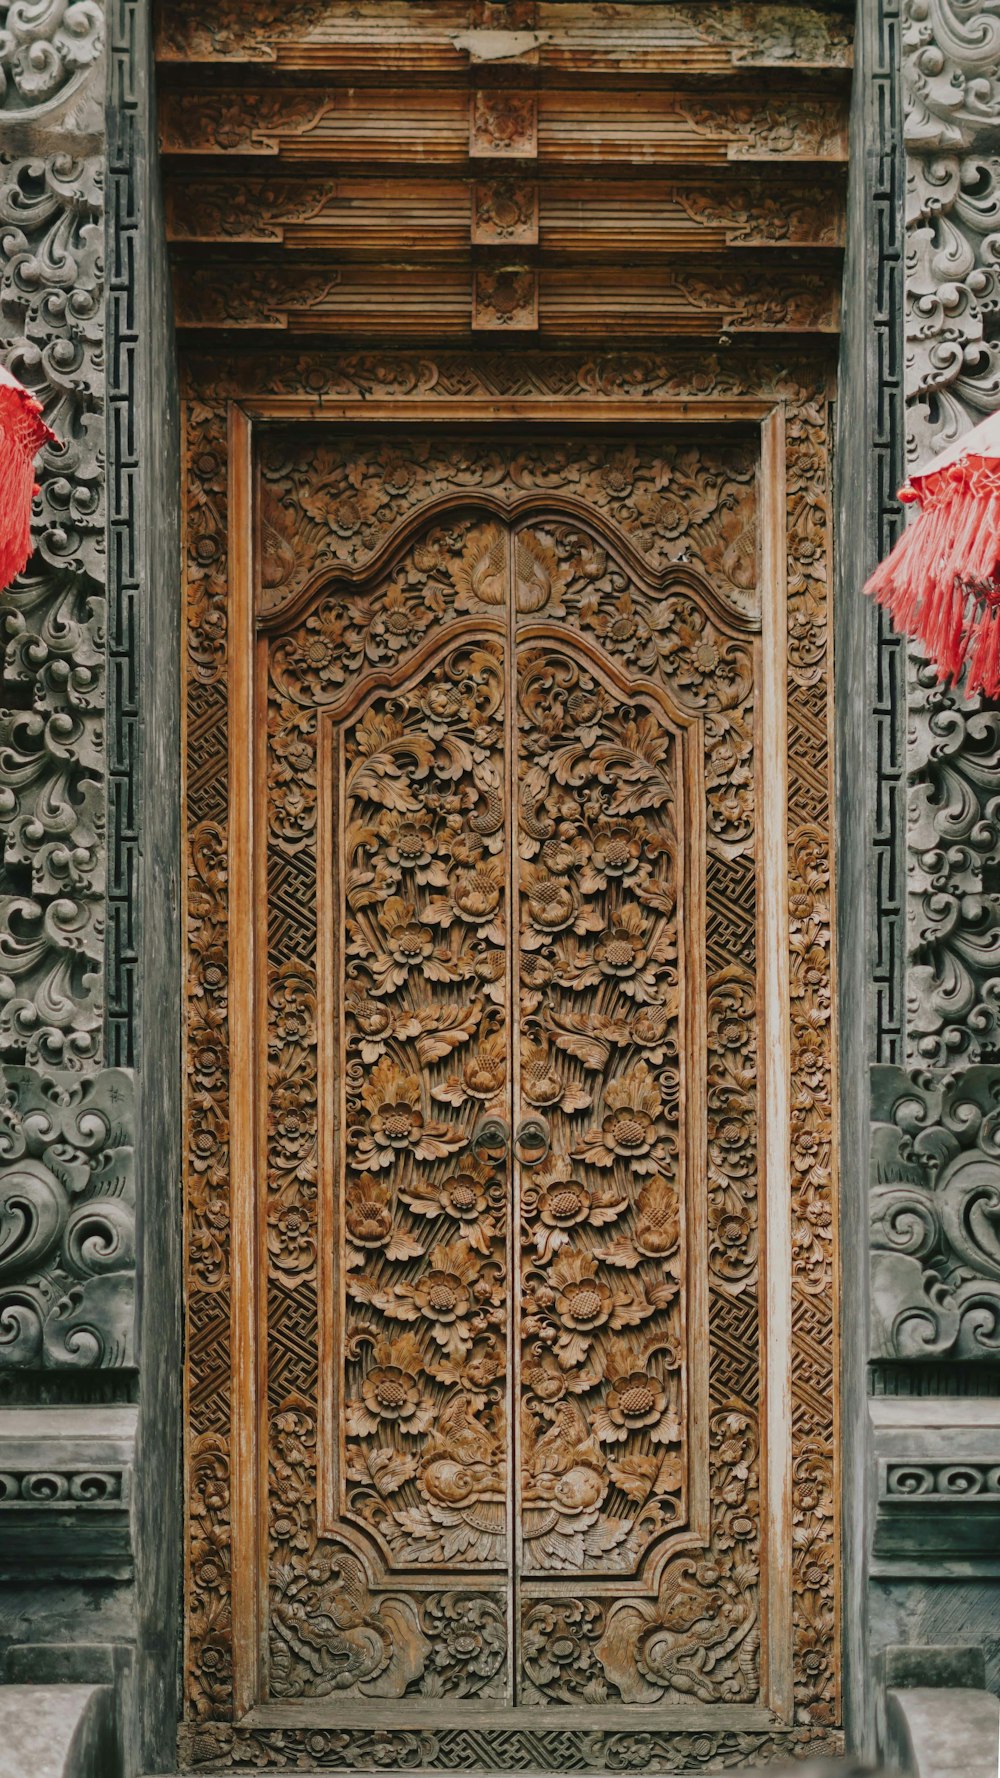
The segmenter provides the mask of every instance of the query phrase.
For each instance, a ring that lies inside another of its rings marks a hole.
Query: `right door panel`
[[[750,1703],[761,1698],[757,1011],[757,834],[754,761],[755,617],[725,608],[705,579],[682,570],[665,583],[584,523],[553,519],[520,527],[511,548],[516,655],[518,904],[514,959],[520,998],[514,1087],[515,1232],[520,1245],[517,1508],[521,1701],[528,1703]]]

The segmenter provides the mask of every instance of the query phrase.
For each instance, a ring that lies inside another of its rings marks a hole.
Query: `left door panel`
[[[318,1236],[332,1248],[331,1299],[315,1333],[328,1416],[315,1456],[319,1541],[309,1565],[278,1559],[270,1571],[270,1693],[293,1696],[309,1668],[312,1692],[395,1698],[431,1667],[447,1695],[507,1700],[511,1663],[508,1351],[509,1091],[507,1060],[510,1012],[506,647],[507,529],[469,515],[421,532],[361,587],[338,584],[300,617],[275,625],[260,654],[267,704],[267,754],[260,777],[266,804],[266,1042],[269,1061],[266,1159],[272,1268],[312,1267],[316,1257],[309,1197],[326,1199]],[[289,1321],[270,1311],[269,1364],[276,1340],[282,1381],[273,1398],[272,1454],[298,1433],[287,1368]],[[462,587],[483,575],[496,584],[496,619],[462,617]],[[463,1668],[464,1627],[474,1627],[478,1658]]]

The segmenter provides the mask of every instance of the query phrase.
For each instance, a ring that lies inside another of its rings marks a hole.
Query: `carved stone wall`
[[[161,1290],[154,1237],[163,1169],[146,1133],[136,1166],[138,876],[138,631],[150,543],[136,522],[141,490],[164,437],[169,349],[160,348],[156,435],[138,389],[155,267],[144,260],[138,220],[152,212],[141,144],[149,125],[147,0],[13,0],[0,6],[0,359],[38,395],[58,441],[38,458],[32,556],[26,571],[0,599],[0,1675],[89,1680],[119,1675],[120,1730],[132,1769],[163,1769],[167,1755],[148,1730],[157,1708],[173,1721],[168,1678],[174,1664],[168,1588],[154,1600],[148,1571],[170,1553],[169,1457],[156,1470],[158,1540],[146,1540],[150,1466],[140,1475],[138,1389],[137,1239],[144,1242],[147,1302]],[[163,1442],[169,1417],[169,1388],[155,1392]],[[176,1357],[166,1321],[151,1353]],[[148,1081],[143,1129],[159,1131]],[[135,1208],[140,1174],[148,1194],[142,1227]],[[160,1639],[159,1671],[151,1683],[150,1638]]]
[[[0,342],[6,364],[39,396],[58,441],[41,454],[33,519],[34,552],[25,573],[0,599],[3,706],[0,713],[0,1048],[7,1090],[0,1118],[0,1215],[5,1237],[0,1263],[0,1368],[125,1368],[135,1364],[133,1326],[135,1257],[131,1082],[126,1075],[102,1072],[107,864],[106,776],[105,295],[103,102],[106,47],[103,8],[54,0],[46,6],[10,5],[0,37],[4,84],[0,128],[0,217],[3,225],[0,279]]]
[[[0,342],[5,362],[39,397],[59,442],[41,453],[33,518],[34,552],[25,573],[0,600],[3,705],[0,716],[0,1057],[7,1066],[5,1131],[0,1143],[0,1200],[6,1239],[0,1264],[0,1367],[123,1367],[133,1365],[134,1214],[130,1164],[132,1098],[127,1077],[103,1075],[106,894],[106,535],[104,150],[105,20],[100,5],[52,3],[6,7],[0,45],[4,82],[0,127]],[[72,1337],[63,1298],[71,1289],[87,1333]],[[110,1180],[108,1200],[92,1184]]]
[[[1000,405],[1000,274],[995,257],[1000,216],[999,161],[995,153],[1000,115],[1000,13],[994,0],[903,0],[902,41],[907,161],[907,449],[912,463],[933,454]]]
[[[905,821],[906,941],[902,1046],[884,1044],[879,1020],[875,1060],[902,1064],[905,1072],[876,1067],[872,1087],[872,1245],[875,1294],[871,1355],[875,1362],[946,1356],[978,1361],[990,1356],[990,1340],[978,1320],[976,1336],[915,1331],[911,1285],[921,1264],[939,1316],[953,1273],[936,1240],[916,1229],[927,1208],[927,1128],[939,1130],[931,1182],[937,1189],[951,1104],[965,1103],[966,1090],[989,1094],[1000,1053],[1000,802],[1000,711],[938,683],[934,672],[910,649],[905,688]],[[983,149],[1000,127],[1000,11],[995,0],[903,0],[899,15],[907,201],[905,277],[905,456],[912,466],[961,435],[984,414],[1000,406],[1000,373],[996,252],[1000,215],[999,162]],[[993,1276],[982,1248],[963,1256],[962,1297]],[[904,1208],[898,1192],[912,1185],[924,1209]],[[880,946],[890,911],[877,896]],[[989,1152],[981,1160],[987,1177],[997,1166]],[[921,1151],[911,1154],[912,1142],[921,1132]]]
[[[875,1047],[871,1077],[870,1252],[871,1467],[875,1470],[875,1522],[868,1526],[870,1655],[889,1643],[984,1642],[986,1611],[996,1612],[996,1566],[987,1507],[1000,1458],[1000,1160],[995,1137],[1000,1106],[1000,710],[937,683],[934,673],[910,647],[905,683],[905,927],[902,1044]],[[1000,7],[995,0],[901,0],[899,15],[906,200],[904,400],[906,465],[918,466],[1000,406],[1000,157]],[[980,1503],[971,1513],[954,1510],[954,1500],[966,1494]]]
[[[918,1071],[884,1066],[873,1069],[872,1144],[873,1353],[891,1360],[996,1357],[1000,1352],[1000,1069],[981,1065],[950,1074],[941,1070]]]

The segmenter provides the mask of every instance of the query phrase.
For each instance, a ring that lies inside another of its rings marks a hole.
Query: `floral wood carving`
[[[188,1668],[190,1704],[201,1717],[225,1715],[232,1707],[231,1626],[231,1517],[229,1332],[231,1317],[230,1241],[227,790],[227,481],[225,408],[191,405],[187,416],[188,484],[186,496],[187,702],[187,921],[186,1027],[189,1088],[186,1202],[187,1276],[187,1348],[189,1355]]]
[[[315,310],[338,288],[342,276],[336,269],[328,267],[321,270],[299,270],[293,274],[284,267],[255,267],[250,279],[231,278],[221,283],[215,267],[203,266],[187,270],[178,286],[178,324],[241,329],[287,329],[295,316]]]
[[[614,1731],[551,1727],[500,1729],[494,1727],[345,1729],[257,1729],[216,1723],[181,1729],[180,1756],[191,1771],[217,1772],[221,1769],[348,1770],[375,1772],[416,1770],[563,1771],[618,1773],[638,1771],[668,1775],[683,1772],[756,1769],[793,1763],[803,1778],[826,1778],[829,1757],[842,1752],[842,1736],[811,1731],[667,1730],[646,1727]],[[844,1778],[865,1778],[861,1770],[844,1765]]]
[[[274,157],[293,148],[328,156],[332,144],[351,161],[370,158],[370,147],[357,130],[360,107],[348,113],[330,89],[312,88],[213,89],[212,93],[166,91],[160,110],[161,144],[166,154],[243,154]],[[684,94],[657,94],[642,113],[650,130],[668,114],[676,122],[679,143],[637,150],[667,165],[702,157],[710,148],[737,161],[844,162],[847,150],[844,106],[840,97],[810,98],[784,93],[780,100],[721,93],[710,101]],[[490,113],[485,107],[486,91],[473,97],[484,102],[483,160],[534,159],[530,116],[521,102],[536,95],[502,94],[519,105]],[[470,154],[470,98],[458,90],[440,99],[441,124],[433,158],[437,164],[464,166]],[[409,121],[406,135],[393,135],[394,156],[421,143],[419,119],[408,120],[403,93],[386,89],[373,91],[362,101],[372,129],[398,130],[400,117]],[[589,104],[607,128],[607,102],[584,94],[574,96],[579,131],[587,130]],[[546,141],[543,108],[537,147],[539,164],[563,159]],[[630,160],[628,138],[616,158]],[[506,140],[518,147],[516,155],[503,148]],[[634,105],[629,114],[631,129],[637,127]]]
[[[476,245],[536,245],[538,240],[539,220],[539,198],[537,184],[508,179],[476,182],[472,189],[471,240]]]
[[[754,681],[751,650],[718,635],[692,595],[651,599],[590,532],[566,524],[509,529],[468,514],[431,525],[370,591],[331,592],[270,645],[271,1025],[270,1259],[285,1279],[313,1271],[317,1082],[310,957],[325,938],[279,886],[315,849],[317,803],[330,795],[316,766],[317,710],[342,704],[374,668],[394,673],[454,614],[475,617],[477,641],[446,644],[395,691],[353,704],[334,751],[340,891],[334,981],[346,981],[344,1030],[334,1077],[345,1082],[342,1115],[343,1380],[332,1413],[343,1432],[337,1514],[366,1526],[383,1553],[386,1622],[362,1619],[381,1651],[372,1670],[331,1662],[337,1685],[384,1697],[426,1687],[504,1698],[512,1682],[499,1662],[487,1677],[441,1662],[419,1594],[385,1589],[426,1564],[498,1580],[481,1607],[503,1624],[508,1580],[505,1375],[520,1302],[520,1499],[524,1609],[537,1622],[535,1576],[580,1572],[589,1595],[597,1576],[643,1573],[656,1546],[687,1524],[683,1175],[691,1133],[682,1122],[678,1071],[692,1044],[680,1031],[678,956],[698,954],[692,932],[680,943],[692,864],[681,865],[692,821],[732,855],[752,852],[752,734],[744,710]],[[711,1558],[676,1571],[690,1612],[703,1593],[703,1632],[652,1668],[641,1699],[686,1695],[698,1648],[711,1647],[715,1674],[695,1689],[705,1702],[754,1697],[759,1618],[754,1584],[757,1438],[752,1413],[729,1411],[719,1419],[720,1485],[741,1527]],[[552,642],[517,648],[520,1069],[508,1110],[510,957],[505,899],[512,824],[506,800],[505,654],[501,631],[512,599],[519,624],[561,620],[599,640],[609,664],[601,675]],[[726,1096],[726,1139],[719,1141],[711,1220],[724,1241],[710,1259],[727,1287],[755,1289],[754,1112]],[[706,725],[706,808],[685,814],[680,761],[689,747],[654,697],[622,704],[625,688],[644,665],[691,711],[727,709],[725,726]],[[549,1152],[514,1185],[524,1254],[511,1289],[508,1171],[476,1144],[480,1118],[540,1121]],[[279,1550],[274,1571],[271,1685],[277,1696],[323,1692],[327,1681],[286,1632],[287,1600],[301,1592],[294,1554]],[[599,1673],[587,1696],[636,1699],[632,1674],[646,1621],[609,1616],[599,1584],[590,1612]],[[755,1012],[734,954],[716,989],[728,1023],[724,1046],[751,1047]],[[722,1647],[713,1631],[725,1593],[740,1625]],[[728,1576],[731,1548],[741,1548],[740,1583]],[[344,1557],[324,1554],[341,1588]]]
[[[535,93],[488,88],[474,92],[470,99],[469,154],[471,158],[531,160],[536,156],[538,144],[538,99]]]
[[[938,1070],[905,1070],[886,1065],[872,1069],[872,1144],[871,1223],[873,1321],[872,1357],[887,1359],[942,1358],[995,1359],[1000,1347],[1000,1068],[976,1065],[954,1075]]]
[[[741,442],[728,443],[708,455],[698,444],[661,438],[653,445],[630,438],[603,449],[581,440],[571,452],[540,437],[529,452],[499,440],[492,449],[449,450],[426,430],[384,443],[353,441],[348,467],[342,442],[327,433],[308,454],[290,454],[285,437],[276,433],[262,442],[259,471],[262,534],[260,608],[266,616],[282,611],[324,569],[358,570],[388,547],[401,524],[442,490],[458,501],[474,492],[512,513],[543,500],[553,488],[594,508],[657,574],[692,557],[736,614],[755,620],[759,608],[756,592],[757,529],[753,451]]]
[[[135,1257],[132,1080],[126,1071],[108,1070],[84,1077],[69,1071],[45,1073],[9,1065],[4,1071],[0,1123],[0,1368],[120,1368],[134,1364],[133,1336]]]
[[[735,663],[720,677],[712,663],[720,663],[730,648],[753,652],[756,588],[744,587],[742,611],[720,582],[717,598],[725,599],[728,615],[721,632],[715,612],[698,611],[705,594],[706,569],[697,590],[691,580],[670,589],[678,616],[693,628],[674,648],[671,631],[676,618],[609,546],[611,535],[600,545],[609,557],[605,575],[594,560],[582,563],[582,529],[578,518],[568,515],[530,519],[529,530],[539,546],[527,552],[521,595],[521,624],[546,623],[546,611],[562,604],[567,615],[556,620],[605,655],[608,672],[618,660],[632,682],[639,671],[669,687],[679,706],[696,714],[700,699],[720,693],[724,698],[715,716],[707,708],[703,717],[723,747],[725,737],[737,748],[736,762],[719,754],[719,775],[711,794],[705,794],[705,834],[711,820],[713,837],[708,843],[709,964],[714,986],[709,990],[710,1076],[708,1085],[710,1116],[718,1119],[719,1143],[710,1147],[709,1198],[713,1234],[711,1265],[713,1333],[709,1368],[711,1493],[729,1501],[718,1523],[720,1539],[735,1535],[737,1549],[753,1551],[754,1525],[758,1512],[756,1469],[756,1274],[753,1169],[746,1164],[755,1149],[755,1092],[748,1090],[745,1062],[751,1017],[755,926],[753,872],[746,868],[747,846],[753,847],[753,801],[748,801],[739,762],[742,740],[734,727],[746,671]],[[822,831],[827,791],[823,765],[825,683],[823,678],[825,496],[822,410],[796,389],[790,412],[787,476],[794,571],[791,579],[790,722],[793,753],[806,767],[791,814],[793,892],[792,975],[800,983],[793,1013],[795,1078],[798,1084],[794,1148],[797,1229],[794,1319],[796,1354],[793,1368],[796,1427],[801,1426],[792,1474],[801,1553],[794,1567],[797,1711],[811,1745],[824,1745],[822,1724],[836,1721],[836,1681],[827,1659],[835,1640],[831,1525],[830,1431],[819,1405],[828,1398],[832,1359],[829,1320],[829,1010],[817,964],[827,945],[829,923]],[[296,1607],[303,1586],[324,1587],[352,1645],[365,1645],[386,1635],[388,1618],[372,1619],[376,1600],[396,1612],[396,1601],[415,1600],[416,1618],[400,1610],[392,1625],[394,1649],[382,1678],[370,1670],[366,1679],[350,1654],[343,1666],[359,1700],[397,1694],[402,1682],[407,1695],[479,1696],[501,1706],[498,1613],[506,1621],[503,1576],[470,1576],[470,1583],[415,1591],[398,1568],[388,1588],[369,1592],[369,1603],[346,1569],[329,1592],[336,1545],[314,1533],[317,1497],[322,1494],[329,1474],[316,1443],[319,1378],[315,1355],[317,1249],[313,1200],[316,1137],[315,1106],[299,1094],[279,1095],[276,1108],[288,1122],[287,1160],[274,1168],[274,1215],[269,1220],[269,1374],[271,1385],[272,1598],[282,1600],[280,1616],[272,1619],[272,1681],[277,1697],[305,1696],[329,1685],[329,1676],[342,1669],[336,1639],[308,1645],[296,1627],[305,1620]],[[335,537],[333,552],[341,552],[340,583],[329,576],[338,563],[327,559],[327,587],[341,590],[331,598],[305,599],[306,589],[283,587],[276,603],[264,602],[274,667],[283,676],[275,701],[295,705],[306,716],[342,706],[352,676],[376,672],[404,675],[397,689],[382,687],[376,701],[385,709],[398,695],[410,696],[418,684],[406,662],[416,649],[425,661],[444,624],[470,623],[478,640],[488,638],[488,625],[503,616],[491,587],[491,549],[470,551],[463,583],[431,565],[417,571],[419,579],[408,588],[407,574],[398,569],[400,542],[392,541],[404,519],[412,531],[421,500],[404,496],[402,514],[385,513],[373,531],[365,523],[348,538]],[[687,1641],[663,1634],[656,1618],[656,1594],[651,1600],[652,1618],[620,1612],[608,1624],[617,1601],[614,1583],[595,1611],[585,1606],[566,1627],[573,1663],[553,1673],[544,1656],[552,1625],[562,1626],[566,1605],[553,1597],[546,1569],[524,1576],[535,1595],[526,1601],[524,1685],[551,1702],[576,1700],[587,1683],[576,1676],[589,1671],[610,1702],[621,1700],[617,1673],[650,1689],[642,1695],[660,1700],[698,1700],[689,1678],[699,1673],[699,1638],[709,1633],[710,1616],[721,1611],[734,1628],[728,1650],[720,1652],[719,1695],[753,1698],[751,1674],[756,1669],[756,1589],[725,1591],[735,1580],[725,1549],[717,1581],[669,1565],[669,1582],[678,1600],[703,1597],[707,1616],[694,1620]],[[225,1326],[227,1262],[224,1170],[214,1157],[224,1151],[224,1101],[205,1098],[204,1146],[192,1178],[201,1206],[206,1187],[198,1182],[218,1178],[218,1188],[211,1188],[210,1200],[219,1205],[214,1230],[203,1209],[197,1211],[197,1226],[205,1230],[205,1287],[199,1284],[193,1319],[195,1388],[192,1391],[210,1474],[209,1504],[195,1513],[194,1622],[198,1628],[192,1652],[196,1672],[191,1701],[205,1721],[197,1745],[219,1764],[233,1750],[232,1731],[210,1725],[228,1712],[228,1566],[230,1560],[225,1444],[229,1419],[224,1394],[227,1385],[215,1358],[212,1329]],[[275,802],[274,924],[269,926],[273,966],[283,966],[291,995],[274,1004],[276,1085],[309,1079],[311,1046],[315,1043],[313,958],[316,942],[315,907],[302,887],[302,868],[315,844],[314,717],[306,720],[298,742],[273,757],[287,762],[283,784],[295,790],[287,818]],[[219,602],[219,562],[225,560],[214,539],[224,539],[224,482],[215,466],[224,439],[219,417],[196,404],[191,411],[194,425],[195,529],[191,538],[195,629],[191,634],[192,709],[199,727],[194,738],[199,805],[226,816],[217,773],[206,769],[217,743],[225,703],[220,701],[224,607]],[[373,366],[368,360],[309,361],[311,385],[364,386],[405,396],[407,392],[469,390],[469,361],[441,359],[432,365],[404,358]],[[648,1427],[663,1422],[656,1384],[632,1360],[615,1395],[616,1381],[602,1381],[609,1428],[620,1429],[615,1417],[653,1415],[647,1426],[626,1425],[626,1439],[595,1440],[602,1452],[663,1450],[669,1458],[671,1445],[648,1439]],[[683,387],[684,370],[660,367],[655,359],[602,360],[572,372],[571,382],[601,392],[641,398],[653,388]],[[636,1730],[626,1738],[630,1764],[677,1770],[704,1757],[702,1743],[670,1730],[668,1737]],[[557,1083],[556,1077],[601,1080],[560,1049],[548,1032],[526,1036],[539,1050],[529,1053],[533,1091],[544,1099]],[[318,1733],[300,1747],[293,1731],[280,1731],[288,1761],[358,1762],[373,1758],[364,1732],[352,1730],[328,1746]],[[446,1101],[418,1105],[394,1082],[394,1096],[366,1106],[358,1101],[371,1128],[381,1137],[385,1107],[410,1131],[416,1111],[426,1123],[457,1121],[460,1110]],[[566,1762],[626,1758],[626,1744],[586,1730],[560,1730],[545,1756]],[[572,1256],[601,1241],[602,1248],[643,1218],[638,1201],[606,1230],[596,1229],[592,1237],[585,1221],[564,1221],[554,1232],[568,1235],[540,1269],[549,1272],[562,1252]],[[261,489],[283,478],[306,491],[298,465],[312,459],[317,443],[289,452],[287,434],[269,433],[267,467],[262,471]],[[418,1375],[415,1389],[405,1381],[414,1373],[385,1355],[385,1378],[375,1379],[400,1419],[419,1413],[426,1383]],[[490,1758],[500,1767],[540,1758],[539,1731],[513,1730],[506,1738],[491,1740]],[[438,519],[416,532],[418,537],[435,533],[430,560],[461,562],[468,541],[460,487],[450,490],[462,546],[453,550]],[[365,473],[357,488],[348,479],[335,493],[331,484],[318,507],[313,537],[331,536],[330,515],[341,506],[355,525],[359,513],[351,513],[350,497],[365,489]],[[573,1444],[572,1415],[564,1415],[557,1402],[547,1428],[570,1456],[582,1489],[594,1459]],[[586,1132],[600,1130],[619,1114],[614,1105],[572,1113],[537,1107],[552,1131],[560,1117]],[[385,612],[391,621],[381,623],[372,609],[366,615],[364,586],[379,574],[397,582],[401,596]],[[717,1764],[754,1758],[758,1741],[748,1731],[733,1732],[732,1746],[716,1733],[701,1740],[711,1742]],[[453,1201],[473,1222],[494,1212],[475,1178],[465,1182]],[[650,934],[630,931],[628,921],[614,934],[615,956],[630,971]],[[655,1316],[617,1334],[605,1323],[578,1331],[593,1351],[610,1333],[627,1344],[642,1336]],[[386,1206],[371,1186],[362,1200],[372,1239],[382,1236]],[[596,1283],[605,1282],[612,1298],[631,1276],[628,1266],[597,1261]],[[615,1170],[575,1160],[569,1179],[600,1188]],[[456,1757],[457,1744],[450,1729],[420,1749],[433,1763]],[[204,944],[195,928],[195,980],[213,981],[214,964],[206,972],[199,955],[211,959],[213,927],[206,928]],[[496,362],[494,388],[536,380],[510,360]],[[463,1080],[466,1060],[479,1051],[478,1026],[466,1044],[460,1045],[447,1072]],[[544,1312],[551,1316],[560,1293],[568,1312],[586,1279],[566,1276]],[[419,586],[435,585],[443,598],[443,611],[432,608],[429,623],[420,620]],[[461,1292],[469,1289],[456,1270],[431,1268],[442,1274],[442,1307],[446,1285],[461,1310]],[[255,1757],[270,1760],[280,1755],[270,1732],[255,1731]],[[224,932],[225,883],[219,876],[205,905],[220,911]],[[545,360],[544,387],[557,387],[565,374],[559,360]],[[404,1284],[410,1271],[418,1276],[431,1255],[394,1263]],[[672,1244],[671,1211],[660,1206],[654,1221],[668,1247]],[[576,1512],[593,1513],[585,1492],[563,1491],[559,1502],[574,1504]],[[559,1214],[570,1218],[582,1208],[579,1192],[559,1196]],[[578,953],[597,954],[599,934],[573,935]],[[376,1187],[396,1177],[394,1166],[365,1168]],[[427,837],[416,834],[399,855],[422,859]],[[467,924],[454,919],[448,928],[425,927],[432,940],[444,939]],[[409,1755],[402,1739],[379,1757],[416,1757],[418,1735]],[[348,1480],[349,1487],[366,1486],[373,1500],[379,1490],[367,1462],[365,1480]],[[617,608],[623,589],[614,574],[631,583],[633,610]],[[298,376],[294,359],[274,365],[278,381]],[[192,858],[196,906],[207,867]],[[476,523],[507,529],[501,512],[481,514]],[[384,1057],[362,1064],[360,1079],[367,1086]],[[301,650],[279,652],[286,635],[301,632]],[[683,1291],[665,1311],[668,1321],[683,1310]],[[391,1324],[392,1339],[407,1335],[414,1323]],[[382,878],[374,905],[376,915],[388,899]],[[477,356],[475,377],[495,368],[482,355]],[[394,1220],[410,1228],[409,1208],[399,1205]],[[412,1162],[412,1173],[434,1172],[435,1162]],[[482,482],[487,478],[487,456],[472,466]],[[543,1246],[553,1231],[537,1210]],[[338,653],[324,643],[343,625]],[[418,897],[442,893],[431,885],[415,885]],[[698,662],[697,675],[685,686],[686,663]],[[296,656],[306,649],[312,664],[307,675]],[[605,1295],[595,1289],[595,1314],[602,1315]],[[728,630],[742,625],[745,639],[738,645]],[[678,1500],[665,1471],[666,1502]],[[772,1758],[791,1743],[775,1736]],[[207,1005],[223,1004],[213,983]],[[527,1250],[530,1263],[537,1267],[537,1241]],[[354,1442],[376,1444],[374,1435],[359,1433]],[[427,1239],[426,1217],[411,1219]],[[399,1434],[399,1449],[421,1449]],[[685,563],[661,568],[683,577]],[[222,380],[230,373],[224,363],[212,367]],[[368,1412],[362,1386],[351,1391]],[[301,525],[312,524],[295,498]],[[323,615],[318,627],[309,628],[310,614]],[[659,1372],[673,1387],[679,1373]],[[570,883],[577,882],[578,866],[567,868]],[[464,1258],[480,1258],[468,1241]],[[368,1041],[381,1042],[377,1021]],[[362,1169],[347,1169],[348,1179],[360,1178]],[[372,1249],[361,1248],[366,1271]],[[356,434],[351,449],[366,453]],[[579,672],[585,663],[575,654],[572,663]],[[438,476],[440,458],[426,472]],[[468,491],[464,497],[466,515],[471,520]],[[394,1504],[391,1488],[381,1504]],[[422,1676],[414,1676],[421,1659],[425,1660]],[[592,614],[582,617],[589,595]],[[448,649],[439,641],[436,660]],[[386,1004],[385,996],[362,996]],[[514,527],[525,535],[524,518]],[[445,1676],[440,1683],[433,1677],[438,1670]]]
[[[533,331],[537,329],[539,316],[539,274],[531,267],[507,267],[477,266],[473,272],[472,326],[474,330],[491,331]]]
[[[376,24],[389,13],[390,30],[374,33],[371,21],[345,8],[332,21],[329,0],[255,0],[251,9],[241,0],[218,0],[208,17],[200,0],[175,0],[158,20],[158,51],[165,60],[197,58],[271,62],[276,43],[289,44],[322,21],[333,54],[373,41],[384,55],[400,42],[407,54],[455,63],[451,17],[439,25],[433,16],[417,20],[405,0],[397,0],[392,13],[384,0]],[[645,65],[655,67],[658,56],[672,69],[679,57],[708,48],[721,49],[721,65],[850,67],[852,32],[843,19],[823,8],[741,3],[715,14],[700,5],[674,4],[660,27],[661,43],[643,38]],[[539,33],[539,61],[592,69],[603,65],[621,71],[621,39],[607,45],[588,30],[585,12],[579,34],[570,26]],[[470,24],[486,30],[532,30],[538,22],[534,0],[510,0],[492,5],[477,0],[470,10]]]

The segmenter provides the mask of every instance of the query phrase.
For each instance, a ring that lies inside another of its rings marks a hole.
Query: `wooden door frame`
[[[248,937],[260,863],[254,832],[253,637],[253,460],[255,430],[270,424],[429,425],[444,432],[466,424],[625,428],[700,426],[759,428],[762,627],[761,733],[769,738],[757,768],[767,894],[762,899],[762,1063],[767,1071],[762,1139],[765,1254],[762,1282],[769,1350],[769,1385],[762,1413],[766,1546],[761,1565],[768,1639],[762,1679],[772,1707],[740,1711],[740,1727],[789,1728],[793,1720],[792,1619],[792,1375],[789,944],[787,759],[787,564],[790,545],[785,486],[786,414],[803,385],[793,382],[791,400],[772,385],[765,394],[586,396],[433,395],[338,393],[335,398],[296,392],[231,396],[226,400],[230,723],[229,727],[231,1104],[232,1609],[234,1721],[265,1728],[301,1718],[301,1706],[261,1705],[263,1603],[266,1580],[266,1457],[257,1438],[258,1355],[264,1331],[258,1266],[261,1196],[257,1188],[262,1132],[254,1110],[256,1071],[254,1020],[259,965]],[[353,1712],[332,1702],[332,1721],[345,1722]],[[656,1711],[657,1726],[672,1726],[673,1709]]]

